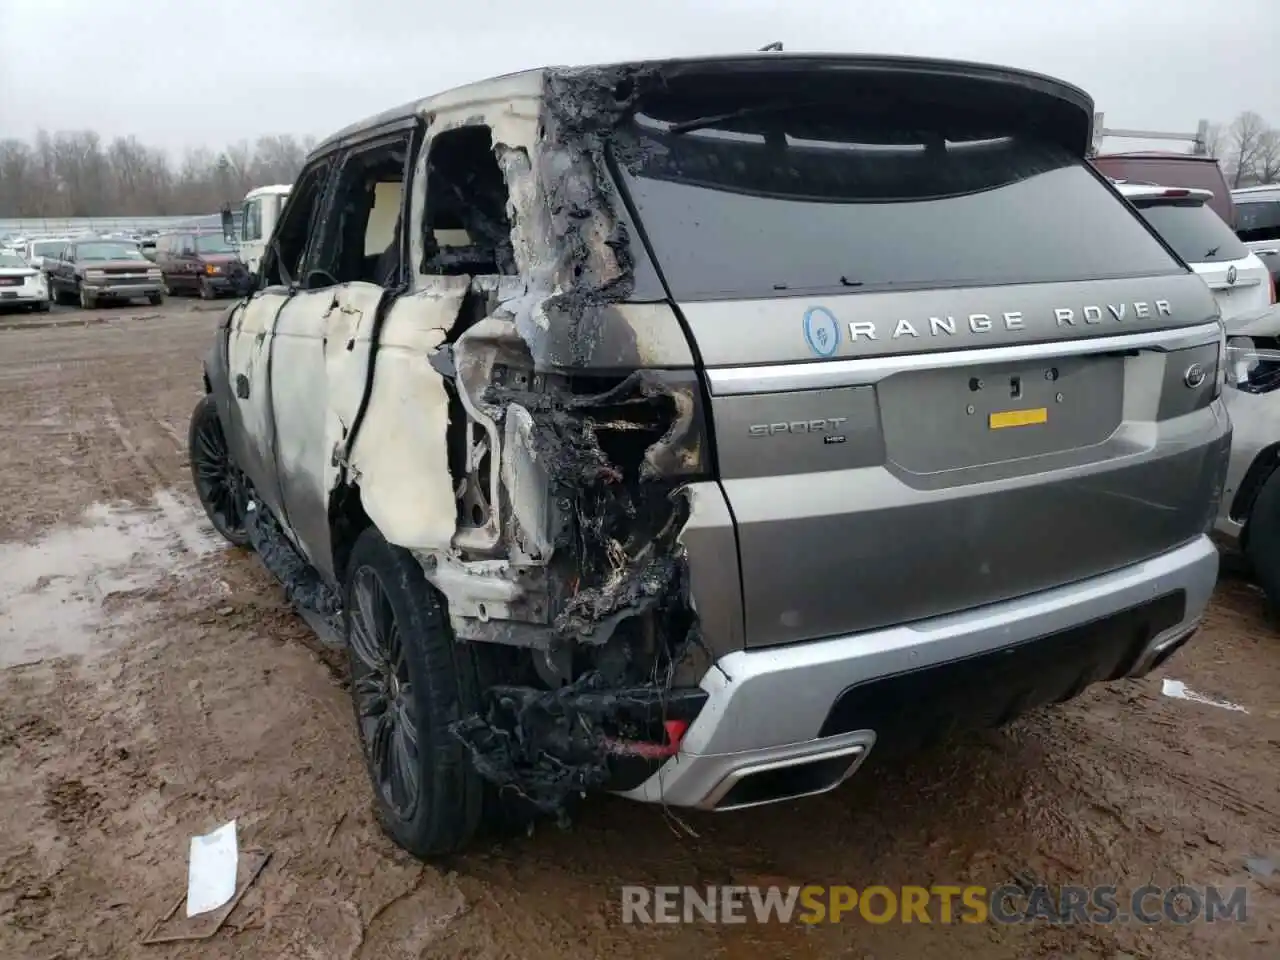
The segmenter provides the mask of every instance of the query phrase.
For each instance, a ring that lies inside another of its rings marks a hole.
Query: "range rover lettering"
[[[232,542],[254,548],[321,636],[348,651],[354,714],[381,822],[393,839],[421,858],[463,848],[499,802],[559,815],[584,791],[612,791],[640,801],[723,811],[825,792],[851,777],[869,755],[911,750],[961,726],[1002,724],[1025,710],[1071,698],[1095,682],[1143,675],[1168,658],[1198,627],[1219,567],[1211,540],[1231,433],[1221,396],[1223,328],[1207,286],[1086,161],[1094,104],[1075,86],[1020,70],[924,59],[764,54],[532,70],[474,84],[390,110],[336,133],[312,152],[267,243],[254,292],[223,315],[190,429],[193,480],[212,522]]]

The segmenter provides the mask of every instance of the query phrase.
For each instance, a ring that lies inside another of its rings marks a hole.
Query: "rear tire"
[[[208,518],[219,534],[236,546],[247,546],[249,539],[245,524],[247,501],[245,478],[233,461],[213,396],[207,394],[196,406],[190,420],[188,441],[190,466],[195,489]]]
[[[454,641],[443,604],[415,559],[405,550],[387,543],[375,527],[368,527],[357,540],[348,563],[344,593],[345,621],[351,677],[351,693],[358,734],[373,790],[376,815],[383,830],[400,847],[422,860],[458,851],[471,842],[483,819],[485,788],[464,747],[449,731],[449,724],[478,710],[480,691],[472,650]]]
[[[1246,553],[1255,580],[1265,593],[1273,618],[1280,614],[1280,470],[1276,470],[1267,480],[1253,503],[1247,522],[1246,543]]]

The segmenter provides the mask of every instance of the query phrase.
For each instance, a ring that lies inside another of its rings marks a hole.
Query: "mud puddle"
[[[32,663],[53,657],[92,654],[110,648],[113,631],[133,620],[147,600],[146,593],[169,578],[192,576],[197,560],[219,548],[220,542],[197,505],[172,490],[158,490],[146,507],[130,503],[97,503],[86,509],[78,525],[53,529],[32,542],[0,543],[0,668]]]

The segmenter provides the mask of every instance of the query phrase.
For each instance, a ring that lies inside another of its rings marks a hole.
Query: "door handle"
[[[250,386],[248,378],[242,374],[237,374],[235,381],[235,386],[236,396],[240,399],[247,399],[250,394]]]

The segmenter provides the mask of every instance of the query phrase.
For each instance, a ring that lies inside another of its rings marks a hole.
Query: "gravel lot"
[[[199,365],[218,315],[196,301],[172,300],[162,306],[0,317],[0,424],[6,432],[0,517],[0,958],[705,957],[1009,958],[1035,956],[1275,958],[1280,932],[1280,638],[1263,617],[1260,594],[1242,582],[1224,581],[1203,632],[1154,678],[1096,688],[1075,702],[899,763],[870,762],[845,788],[816,799],[735,814],[668,817],[662,811],[603,796],[587,803],[570,831],[543,824],[530,836],[494,839],[447,864],[426,867],[399,853],[374,827],[339,660],[317,646],[254,559],[217,541],[194,501],[185,456],[186,421],[200,391]],[[621,884],[1000,884],[1015,878],[1048,884],[1243,884],[1250,899],[1246,923],[1084,926],[911,925],[626,925],[621,922]],[[238,817],[241,846],[271,850],[273,858],[220,933],[204,943],[143,946],[139,939],[184,894],[188,838]],[[1163,676],[1246,712],[1162,696]]]

